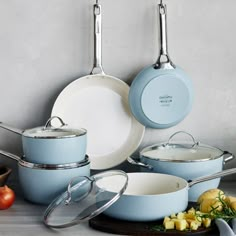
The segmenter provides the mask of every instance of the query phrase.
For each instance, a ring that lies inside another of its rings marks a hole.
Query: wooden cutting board
[[[95,229],[100,231],[114,234],[125,235],[149,236],[155,235],[162,236],[170,235],[175,236],[175,235],[194,236],[218,236],[219,232],[217,227],[213,225],[212,227],[208,228],[207,229],[202,227],[195,231],[187,232],[182,232],[175,230],[169,230],[166,232],[162,232],[153,230],[153,227],[157,225],[161,225],[163,221],[147,222],[137,222],[125,221],[114,219],[103,214],[100,214],[94,218],[89,221],[89,226]],[[190,202],[189,207],[189,208],[193,206],[195,204],[191,203]]]
[[[218,229],[215,227],[210,228],[206,229],[204,228],[200,228],[196,231],[188,232],[182,232],[174,230],[168,230],[167,232],[163,232],[155,231],[152,228],[156,225],[161,225],[163,221],[149,222],[132,222],[124,221],[113,219],[102,214],[100,214],[100,215],[94,218],[89,221],[89,226],[93,228],[94,229],[104,232],[115,234],[124,235],[130,235],[147,236],[158,235],[160,236],[173,235],[195,236],[195,235],[202,236],[218,236],[219,234]]]

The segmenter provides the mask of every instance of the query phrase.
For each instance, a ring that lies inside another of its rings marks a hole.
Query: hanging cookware
[[[68,227],[88,220],[103,212],[105,214],[116,219],[130,221],[152,221],[160,219],[170,214],[186,210],[188,203],[188,190],[194,185],[211,179],[236,173],[236,168],[232,168],[209,176],[205,176],[188,182],[182,178],[176,176],[156,173],[129,173],[109,171],[101,173],[90,177],[73,185],[74,178],[68,186],[68,190],[58,197],[49,205],[44,214],[44,223],[48,226],[58,228]]]
[[[78,129],[70,128],[66,125],[60,117],[54,116],[49,118],[45,126],[24,130],[25,131],[15,128],[13,128],[6,124],[0,121],[0,127],[11,131],[18,134],[22,135],[22,140],[23,150],[26,160],[33,163],[52,164],[62,164],[78,162],[83,160],[86,154],[87,138],[87,132],[85,129],[79,128]],[[51,124],[52,120],[56,120],[60,122],[60,127],[55,128]]]
[[[109,75],[105,75],[102,67],[101,42],[101,5],[96,3],[93,8],[94,18],[94,66],[90,75],[85,76],[74,81],[65,88],[56,99],[52,111],[52,115],[57,115],[68,121],[72,125],[76,127],[81,125],[85,127],[89,133],[88,138],[87,154],[89,155],[91,162],[91,169],[105,169],[113,167],[121,163],[131,154],[135,151],[141,142],[145,129],[133,116],[129,108],[128,101],[129,86],[121,80]]]
[[[18,172],[19,180],[23,194],[24,194],[24,198],[31,202],[44,205],[50,203],[60,194],[67,188],[68,184],[73,177],[78,176],[90,176],[90,163],[87,155],[83,161],[75,163],[50,165],[48,164],[38,164],[26,161],[18,156],[2,150],[0,150],[0,154],[10,158],[18,162]]]
[[[233,154],[208,145],[202,144],[194,139],[192,135],[188,133],[183,131],[179,131],[170,136],[169,140],[167,142],[153,145],[147,147],[140,151],[140,160],[136,161],[130,158],[127,160],[132,164],[140,166],[142,171],[147,171],[174,175],[183,178],[187,180],[197,178],[201,176],[209,174],[213,174],[222,170],[225,163],[235,158],[234,157]],[[189,192],[189,201],[196,201],[199,195],[205,191],[210,188],[217,188],[220,182],[220,178],[199,184],[191,188]],[[173,142],[172,140],[175,136],[181,134],[188,135],[191,139],[191,141],[179,142]]]
[[[161,46],[159,58],[156,63],[142,70],[135,78],[130,88],[129,97],[129,102],[131,110],[136,119],[147,127],[154,128],[167,128],[177,124],[184,119],[191,109],[193,100],[193,86],[191,81],[189,78],[181,68],[173,64],[169,56],[167,46],[167,31],[166,16],[167,10],[166,6],[161,2],[158,9],[160,21],[160,36]]]

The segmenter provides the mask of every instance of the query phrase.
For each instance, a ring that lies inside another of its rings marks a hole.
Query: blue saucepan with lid
[[[193,98],[193,87],[192,82],[186,73],[179,67],[173,64],[168,54],[167,43],[166,7],[167,6],[161,3],[158,9],[160,20],[160,34],[161,46],[159,58],[155,64],[145,68],[137,75],[132,83],[129,94],[129,102],[132,113],[138,121],[147,127],[154,128],[167,128],[177,124],[185,118],[192,108]]]
[[[78,162],[83,160],[86,154],[87,140],[87,131],[81,127],[76,129],[65,124],[61,118],[57,116],[52,116],[54,117],[49,118],[45,125],[25,130],[21,130],[17,128],[13,128],[10,126],[0,121],[0,128],[3,128],[18,134],[22,136],[22,142],[24,155],[27,161],[34,163],[47,164],[62,164],[73,163]],[[61,122],[59,127],[55,127],[50,123],[56,120]]]

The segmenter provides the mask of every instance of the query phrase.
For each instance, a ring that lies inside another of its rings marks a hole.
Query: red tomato
[[[6,184],[5,186],[1,187],[0,188],[0,210],[3,210],[8,208],[11,207],[11,206],[14,202],[15,198],[15,194],[13,190],[8,187]]]

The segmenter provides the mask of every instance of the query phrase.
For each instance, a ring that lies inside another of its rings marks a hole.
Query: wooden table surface
[[[103,235],[113,235],[110,234],[94,230],[89,227],[87,222],[85,223],[64,229],[56,229],[58,230],[48,228],[43,224],[42,220],[42,216],[47,206],[41,206],[30,203],[24,200],[21,196],[22,195],[17,193],[17,198],[14,204],[11,208],[6,210],[0,211],[0,236],[34,236],[60,235],[72,236]],[[220,188],[226,192],[224,193],[236,196],[236,182],[222,182],[219,188]]]

